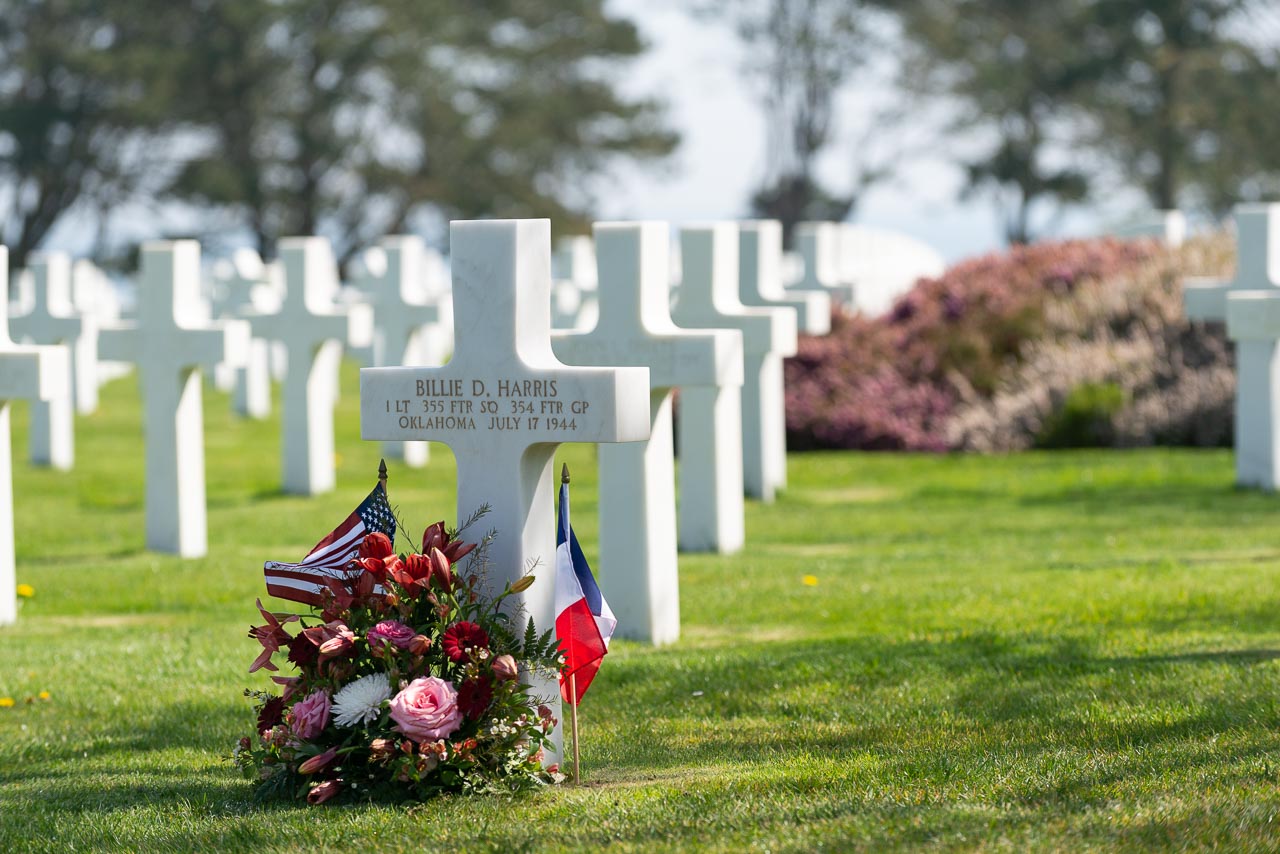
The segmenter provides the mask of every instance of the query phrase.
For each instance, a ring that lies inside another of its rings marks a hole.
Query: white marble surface
[[[713,328],[739,329],[743,334],[744,354],[744,381],[742,391],[742,451],[743,483],[746,495],[768,502],[773,501],[777,489],[785,485],[785,400],[781,359],[797,351],[796,313],[792,308],[744,306],[739,298],[739,253],[738,226],[732,222],[684,227],[681,231],[683,280],[672,315],[679,326],[692,329]],[[711,412],[691,412],[687,424],[684,409],[680,412],[681,484],[687,473],[707,482],[716,482],[718,476],[706,470],[707,461],[685,456],[687,430],[691,449],[699,443],[693,433],[715,428],[715,438],[721,441],[723,430],[710,424]]]
[[[12,624],[16,619],[17,608],[13,509],[10,400],[19,399],[47,401],[53,399],[71,397],[69,355],[65,347],[16,345],[9,335],[8,300],[0,300],[0,625]],[[8,249],[0,245],[0,282],[8,282]]]
[[[70,471],[74,464],[74,415],[76,411],[88,414],[96,410],[98,398],[97,367],[97,319],[78,311],[73,301],[71,259],[64,253],[34,253],[29,268],[32,285],[32,307],[27,315],[10,319],[10,328],[14,338],[38,344],[65,346],[69,352],[69,381],[73,395],[47,401],[33,400],[30,409],[29,453],[32,464]]]
[[[282,239],[278,247],[286,291],[278,313],[252,316],[254,335],[281,344],[285,352],[286,371],[282,393],[282,488],[288,494],[315,495],[332,490],[335,483],[334,408],[337,400],[339,365],[344,346],[366,346],[372,338],[372,310],[366,305],[339,306],[336,302],[339,284],[336,263],[328,240],[321,237],[296,237]]]
[[[278,263],[266,264],[254,249],[241,248],[215,266],[212,305],[215,319],[248,319],[278,313],[283,299],[283,271]],[[271,409],[270,341],[255,333],[243,365],[236,368],[224,362],[215,367],[215,386],[231,392],[234,412],[244,417],[260,420],[269,417]]]
[[[1222,321],[1226,319],[1228,294],[1238,291],[1254,291],[1280,288],[1280,204],[1236,205],[1234,212],[1237,246],[1237,267],[1233,279],[1227,282],[1196,278],[1187,279],[1184,285],[1184,307],[1187,317],[1193,321]]]
[[[827,294],[832,301],[851,308],[855,300],[852,283],[842,279],[842,229],[840,224],[831,222],[803,222],[796,225],[794,236],[795,251],[801,262],[801,276],[787,284],[788,290],[798,292],[814,291]]]
[[[550,222],[542,219],[451,223],[455,341],[454,357],[443,367],[367,368],[361,371],[361,429],[364,440],[432,440],[447,443],[456,457],[458,476],[457,516],[462,520],[487,503],[491,511],[478,527],[497,530],[488,582],[494,588],[520,577],[533,565],[537,580],[519,600],[541,631],[554,625],[554,575],[556,477],[552,470],[555,448],[562,442],[639,442],[648,436],[648,371],[642,368],[568,367],[554,357],[550,335]],[[559,693],[553,681],[534,684],[537,695],[555,698],[558,719]]]
[[[1238,484],[1274,491],[1280,483],[1280,290],[1266,291],[1235,291],[1227,298],[1226,317],[1228,336],[1235,342],[1237,351],[1237,386],[1235,402],[1235,432],[1236,479]]]
[[[831,298],[827,292],[816,290],[796,290],[788,293],[784,285],[783,233],[781,223],[775,220],[752,220],[739,223],[739,257],[740,279],[739,295],[742,303],[747,306],[788,307],[796,311],[799,332],[809,335],[825,335],[830,332]]]
[[[251,339],[249,325],[243,321],[210,321],[208,307],[200,292],[200,245],[194,240],[144,243],[138,287],[138,318],[133,323],[103,328],[100,333],[100,351],[105,358],[137,363],[143,403],[143,426],[145,450],[145,508],[147,549],[198,558],[207,552],[207,535],[201,366],[243,360]]]
[[[374,331],[368,364],[373,367],[429,365],[426,338],[440,318],[439,307],[429,299],[426,249],[421,238],[412,235],[385,237],[378,246],[364,253],[364,272],[357,285],[367,296],[372,307]],[[429,446],[426,442],[383,442],[382,453],[385,458],[399,460],[409,467],[422,467],[428,462]]]
[[[597,261],[592,238],[584,235],[564,236],[557,241],[552,258],[553,297],[552,302],[552,328],[583,332],[594,328],[599,317]]]
[[[650,439],[640,442],[599,446],[600,584],[617,618],[617,635],[663,645],[679,638],[679,593],[672,404],[674,390],[706,389],[712,397],[726,396],[736,402],[742,381],[742,334],[735,330],[687,330],[676,327],[670,316],[669,229],[665,222],[596,223],[594,232],[598,269],[599,318],[594,330],[584,333],[558,333],[552,338],[555,355],[565,363],[583,365],[632,365],[650,368]],[[740,410],[730,408],[719,427],[733,437],[740,435]],[[741,480],[724,485],[730,493],[741,505]],[[701,510],[710,515],[716,505],[709,501]]]

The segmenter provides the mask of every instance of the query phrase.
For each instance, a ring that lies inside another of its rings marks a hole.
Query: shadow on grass
[[[730,648],[638,650],[605,666],[593,687],[594,759],[618,783],[674,791],[731,792],[762,785],[773,811],[760,807],[762,824],[813,821],[863,823],[870,812],[890,821],[869,827],[880,842],[923,844],[937,837],[939,822],[978,839],[991,828],[991,812],[955,810],[956,800],[985,804],[1005,815],[1004,831],[1065,815],[1087,817],[1097,804],[1129,793],[1168,788],[1170,775],[1209,774],[1229,788],[1245,766],[1275,752],[1280,720],[1269,663],[1280,657],[1280,649],[1254,647],[1116,656],[1105,654],[1089,636],[974,634],[896,641],[877,637],[743,643]],[[269,843],[265,823],[243,818],[258,810],[236,769],[220,760],[253,724],[249,704],[231,696],[222,702],[173,702],[140,719],[104,721],[93,729],[86,763],[83,744],[29,748],[21,761],[0,769],[0,789],[9,789],[13,809],[78,814],[80,833],[106,834],[115,814],[180,802],[186,812],[233,821],[238,843]],[[934,792],[935,802],[916,806],[938,820],[914,827],[895,820],[903,805],[892,801],[912,791]],[[610,838],[650,839],[655,825],[641,814],[610,830]],[[179,848],[202,840],[209,827],[168,828],[166,834]],[[267,809],[289,811],[302,808],[285,803]],[[1218,745],[1217,735],[1237,734]]]

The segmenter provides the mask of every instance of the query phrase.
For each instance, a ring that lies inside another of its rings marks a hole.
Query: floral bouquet
[[[530,574],[507,586],[495,598],[484,594],[485,552],[492,534],[478,544],[462,543],[440,521],[426,529],[420,551],[398,556],[386,533],[367,534],[345,570],[325,579],[326,587],[310,615],[272,613],[257,603],[266,624],[250,629],[263,648],[250,670],[277,670],[272,655],[284,651],[298,675],[272,677],[283,693],[245,691],[257,704],[256,736],[242,738],[233,759],[256,784],[259,798],[297,798],[316,805],[339,796],[351,799],[425,799],[438,793],[516,791],[563,780],[556,767],[542,768],[555,719],[519,678],[521,670],[559,673],[559,650],[551,630],[539,636],[531,618],[522,634],[515,632],[503,601],[534,583]],[[464,574],[454,568],[466,557],[470,562]]]

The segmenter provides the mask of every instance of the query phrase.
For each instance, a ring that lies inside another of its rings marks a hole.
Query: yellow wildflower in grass
[[[802,583],[806,586],[814,587],[818,585],[818,578],[813,575],[805,575],[802,579]]]
[[[29,584],[23,583],[16,586],[16,593],[18,597],[25,598],[32,598],[35,594],[35,590],[33,586]]]
[[[14,706],[15,702],[13,698],[5,696],[7,697],[0,697],[0,708],[9,708]]]
[[[40,700],[49,700],[51,697],[50,691],[44,690],[37,695]]]

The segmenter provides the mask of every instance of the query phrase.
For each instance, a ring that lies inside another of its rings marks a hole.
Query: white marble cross
[[[0,300],[0,625],[12,624],[16,619],[16,586],[10,429],[11,415],[10,400],[19,399],[46,401],[59,398],[70,399],[69,356],[66,348],[51,346],[22,346],[14,344],[9,335],[8,300]],[[0,283],[8,283],[7,248],[0,245]]]
[[[1227,298],[1226,317],[1228,336],[1237,346],[1237,378],[1234,432],[1237,484],[1275,491],[1280,484],[1280,289],[1250,291],[1235,291]]]
[[[796,312],[791,308],[743,306],[739,297],[739,253],[737,224],[726,222],[681,229],[683,279],[672,318],[683,328],[731,328],[743,331],[745,362],[742,396],[743,454],[743,483],[747,495],[769,502],[786,480],[785,398],[783,383],[782,359],[797,352]],[[687,429],[693,431],[709,429],[710,412],[693,413],[687,424],[682,408],[680,433],[682,449]],[[682,452],[682,485],[686,464],[702,467],[704,462],[686,459]]]
[[[137,363],[143,403],[143,427],[145,450],[145,505],[147,549],[190,557],[203,556],[207,550],[207,537],[201,365],[243,361],[250,342],[249,325],[243,321],[209,321],[207,304],[200,294],[200,246],[194,239],[143,244],[138,289],[138,315],[135,324],[101,329],[99,347],[104,358]]]
[[[1226,283],[1192,279],[1184,285],[1184,308],[1191,321],[1226,321],[1228,337],[1237,344],[1237,377],[1234,432],[1237,483],[1274,490],[1280,477],[1280,370],[1277,342],[1280,337],[1280,257],[1280,205],[1238,205],[1234,211],[1237,235],[1237,268],[1233,280]]]
[[[283,274],[278,264],[266,264],[254,249],[241,248],[215,268],[215,293],[212,303],[216,319],[250,319],[256,316],[269,316],[279,311],[283,290]],[[224,390],[231,389],[234,412],[240,415],[259,420],[269,417],[271,408],[270,341],[260,335],[252,337],[245,364],[234,368],[224,363],[215,367],[215,385]]]
[[[740,222],[739,238],[740,300],[746,306],[787,307],[795,309],[797,314],[798,331],[810,335],[825,335],[830,332],[831,300],[829,293],[815,290],[796,290],[788,292],[783,285],[783,239],[781,222],[774,220]]]
[[[599,445],[600,584],[618,620],[618,636],[664,644],[676,641],[679,635],[679,608],[672,411],[673,392],[702,393],[729,412],[718,436],[704,430],[695,437],[704,444],[681,450],[695,456],[732,452],[741,441],[739,400],[743,365],[741,333],[734,330],[682,330],[670,318],[669,229],[664,222],[595,224],[594,232],[599,274],[599,319],[592,332],[558,333],[552,338],[555,355],[565,363],[580,365],[634,365],[650,368],[650,438],[643,442]],[[680,497],[682,501],[703,501],[703,513],[714,512],[712,484],[703,484]],[[741,482],[728,486],[741,502]]]
[[[385,237],[376,249],[365,253],[365,274],[358,285],[371,300],[374,328],[370,362],[371,367],[427,365],[425,337],[430,326],[439,321],[439,307],[428,302],[425,246],[419,236],[407,235]],[[409,467],[421,467],[428,462],[429,446],[426,442],[384,442],[382,448],[383,457],[402,460]]]
[[[457,462],[457,515],[461,521],[487,503],[491,510],[479,527],[499,532],[490,552],[490,584],[494,589],[521,577],[535,561],[537,580],[519,601],[541,632],[554,625],[555,480],[552,457],[562,442],[620,442],[644,440],[648,433],[648,371],[642,368],[568,367],[553,355],[550,334],[550,224],[548,220],[452,222],[451,235],[456,346],[452,360],[443,367],[368,368],[361,371],[361,431],[365,440],[436,440],[450,445]],[[559,699],[554,681],[536,683],[535,694]]]
[[[91,413],[96,409],[98,400],[97,365],[97,323],[95,318],[77,310],[73,302],[71,261],[65,253],[34,254],[30,265],[34,301],[31,311],[24,316],[11,319],[10,326],[14,338],[44,345],[65,345],[71,353],[69,365],[72,396],[46,401],[35,400],[31,403],[29,452],[32,463],[67,471],[74,465],[74,412]]]
[[[552,259],[553,295],[552,308],[552,328],[581,331],[586,331],[595,327],[599,317],[597,265],[594,246],[590,237],[580,235],[563,237],[557,242]]]
[[[1184,309],[1189,320],[1196,321],[1225,321],[1227,316],[1227,299],[1229,294],[1239,291],[1280,289],[1280,204],[1259,204],[1255,205],[1237,205],[1234,209],[1237,246],[1237,263],[1235,276],[1229,283],[1196,278],[1188,279],[1184,287]]]
[[[320,237],[283,238],[278,246],[285,279],[285,297],[278,314],[252,317],[254,334],[285,345],[287,370],[283,385],[282,422],[283,490],[289,494],[312,495],[330,491],[335,483],[334,409],[338,392],[338,369],[344,345],[358,346],[368,343],[372,334],[372,310],[366,305],[337,306],[339,282],[337,268],[328,239]]]
[[[795,231],[795,248],[803,263],[803,276],[799,281],[789,286],[788,290],[795,292],[816,291],[829,294],[830,298],[837,303],[849,307],[855,305],[855,296],[852,284],[842,280],[843,231],[841,224],[830,222],[802,222],[797,225]]]

